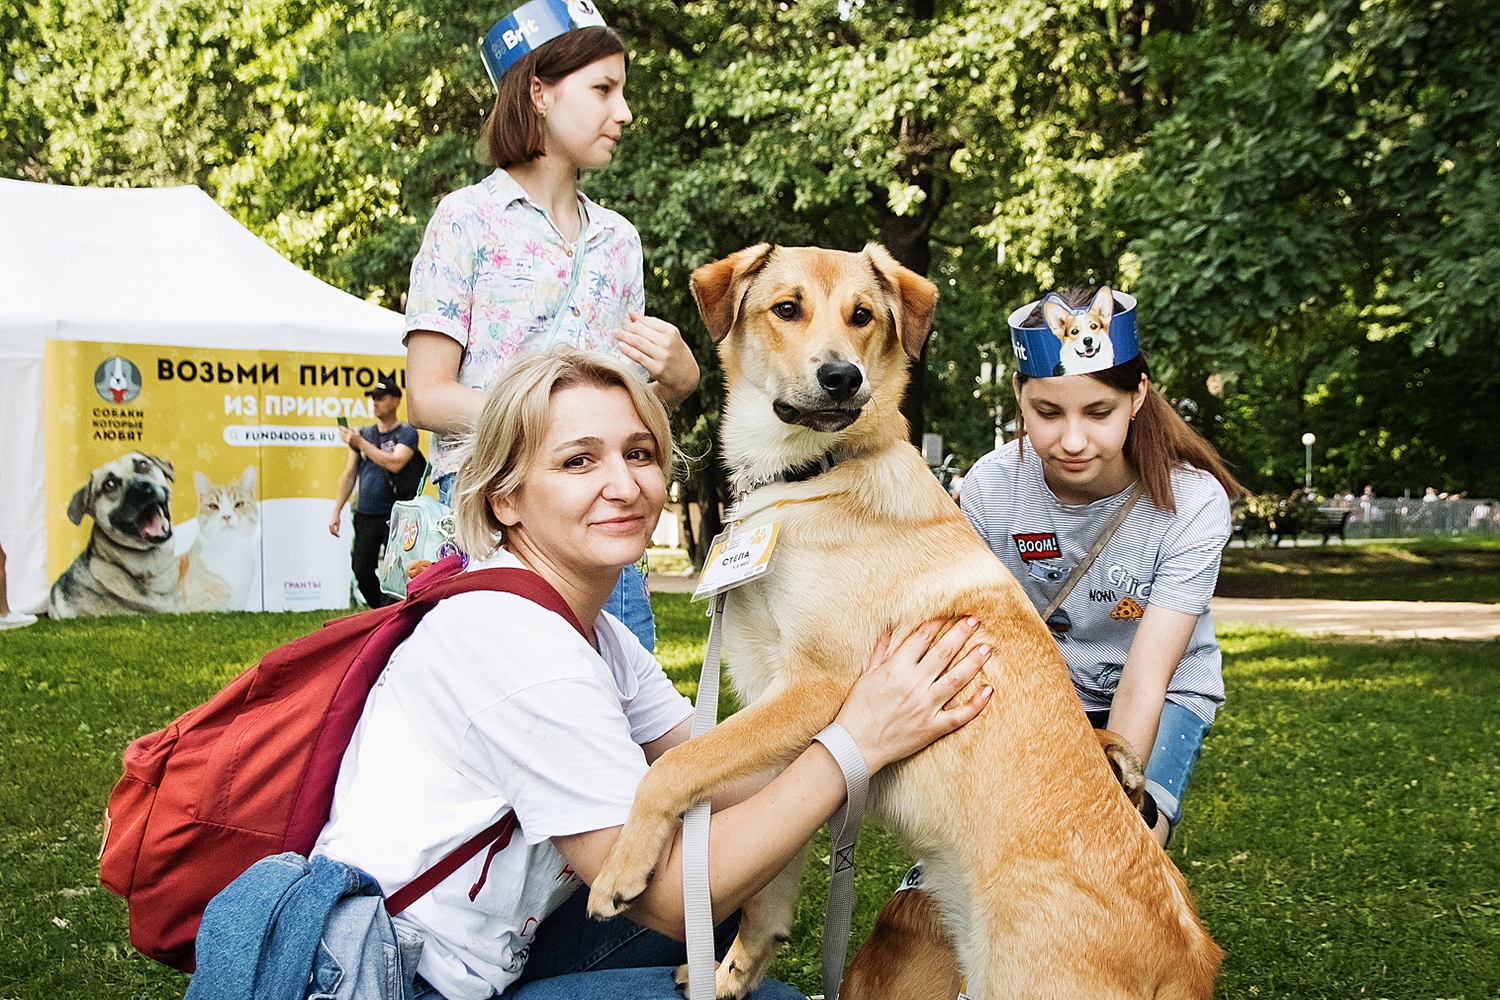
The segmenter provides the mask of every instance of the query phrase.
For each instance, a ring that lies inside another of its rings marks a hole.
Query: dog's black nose
[[[817,371],[818,383],[833,400],[842,402],[851,399],[863,384],[863,376],[857,365],[848,362],[836,361],[823,364]]]

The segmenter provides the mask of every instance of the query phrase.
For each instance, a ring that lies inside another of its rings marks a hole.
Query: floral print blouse
[[[625,325],[628,311],[644,312],[643,262],[640,235],[624,217],[579,194],[588,221],[583,233],[583,263],[575,291],[553,339],[549,340],[553,319],[563,307],[572,275],[577,242],[566,240],[543,210],[505,170],[498,169],[482,181],[443,197],[426,229],[421,247],[413,262],[406,311],[406,331],[431,330],[452,337],[465,347],[457,378],[461,385],[487,390],[524,350],[543,350],[557,342],[622,356],[613,334]],[[435,478],[457,470],[456,437],[434,436],[431,459]]]

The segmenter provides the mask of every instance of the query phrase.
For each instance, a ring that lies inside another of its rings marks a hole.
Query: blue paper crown
[[[528,0],[494,25],[481,42],[482,60],[493,85],[498,89],[500,79],[508,69],[528,53],[545,43],[574,29],[584,27],[606,27],[605,23],[593,0]]]
[[[1079,308],[1070,307],[1055,293],[1016,309],[1009,317],[1013,345],[1020,372],[1030,377],[1047,377],[1098,372],[1135,358],[1139,353],[1136,325],[1136,300],[1133,296],[1112,290],[1106,286],[1099,289],[1089,305]],[[1021,327],[1038,305],[1042,306],[1045,322],[1041,327]],[[1107,313],[1107,328],[1098,322]],[[1124,308],[1115,308],[1117,300]]]

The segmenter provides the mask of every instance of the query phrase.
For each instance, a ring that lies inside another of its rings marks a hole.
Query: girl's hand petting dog
[[[856,742],[871,774],[926,747],[976,717],[993,694],[993,689],[985,684],[970,698],[951,707],[944,707],[975,678],[992,654],[988,644],[979,644],[960,657],[960,652],[979,626],[978,619],[967,617],[954,622],[928,622],[910,634],[892,650],[888,632],[878,641],[870,662],[850,692],[836,719]]]

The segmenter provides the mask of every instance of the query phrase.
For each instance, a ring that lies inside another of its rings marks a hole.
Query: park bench
[[[1253,533],[1265,532],[1272,546],[1278,546],[1282,540],[1289,539],[1295,542],[1302,533],[1319,534],[1324,545],[1335,535],[1342,541],[1347,541],[1346,530],[1352,511],[1330,508],[1319,508],[1313,511],[1303,511],[1299,513],[1275,515],[1265,520],[1247,517],[1233,517],[1231,524],[1231,537],[1240,537],[1245,545],[1249,544]]]
[[[1329,508],[1318,508],[1316,512],[1309,515],[1307,520],[1300,523],[1294,522],[1289,533],[1294,540],[1300,532],[1321,534],[1322,543],[1327,544],[1330,538],[1336,535],[1342,542],[1346,542],[1346,528],[1352,512],[1348,510]]]
[[[1312,524],[1308,525],[1309,533],[1316,531],[1321,535],[1323,544],[1327,544],[1331,536],[1336,534],[1342,542],[1346,542],[1346,530],[1352,511],[1344,509],[1323,509],[1319,508],[1317,518]]]

